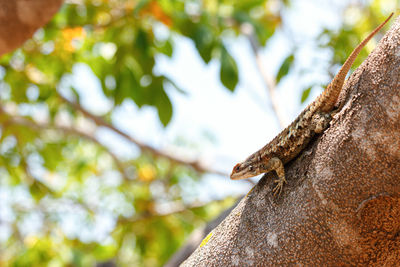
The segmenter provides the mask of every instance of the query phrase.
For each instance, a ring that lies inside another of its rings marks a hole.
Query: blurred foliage
[[[312,88],[315,87],[323,88],[335,75],[341,66],[345,61],[353,49],[376,27],[386,19],[391,12],[395,12],[394,18],[397,12],[400,8],[400,2],[393,0],[374,0],[363,4],[358,2],[351,4],[344,9],[343,18],[344,22],[338,30],[324,29],[321,33],[318,38],[319,47],[329,49],[333,52],[327,69],[329,77],[323,86],[318,81],[304,87],[301,99],[302,104],[308,97]],[[383,29],[377,36],[377,37],[369,42],[356,59],[352,69],[357,68],[374,48],[377,43],[373,40],[379,40],[385,32]],[[394,17],[388,24],[393,23]],[[386,29],[390,26],[386,25]]]
[[[142,1],[104,0],[84,0],[67,2],[48,25],[39,31],[18,50],[0,58],[0,85],[0,266],[92,266],[98,262],[111,260],[121,266],[162,266],[183,243],[193,229],[203,225],[233,203],[233,198],[205,203],[198,202],[200,174],[189,166],[176,163],[149,151],[142,151],[135,158],[119,159],[96,139],[93,131],[81,131],[80,127],[92,128],[95,121],[61,99],[59,93],[66,91],[79,103],[79,94],[72,84],[64,88],[62,83],[77,63],[88,65],[100,82],[103,93],[113,104],[109,112],[102,117],[109,124],[113,109],[129,99],[139,107],[150,106],[157,109],[160,121],[166,127],[173,116],[173,106],[166,88],[184,93],[169,77],[154,71],[158,55],[172,56],[175,48],[174,36],[183,36],[192,40],[202,60],[206,63],[214,60],[220,63],[220,81],[228,90],[234,91],[239,81],[239,68],[229,49],[228,43],[240,35],[243,26],[251,26],[260,45],[265,46],[282,22],[281,11],[290,8],[290,1],[265,0],[236,1],[228,0],[181,1],[177,0]],[[330,66],[341,63],[366,33],[383,20],[380,4],[388,1],[373,1],[370,6],[348,7],[361,14],[359,19],[337,31],[325,30],[321,35],[321,46],[331,47],[334,52]],[[297,59],[293,50],[282,62],[275,79],[278,83],[289,74]],[[302,101],[306,100],[313,85],[303,92]]]

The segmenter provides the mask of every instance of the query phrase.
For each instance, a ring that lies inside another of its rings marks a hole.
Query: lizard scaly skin
[[[315,101],[308,105],[294,121],[271,141],[262,148],[251,155],[244,161],[235,165],[230,176],[231,179],[236,180],[248,178],[264,173],[272,171],[276,171],[279,178],[275,181],[277,184],[273,190],[274,195],[281,193],[283,186],[286,181],[285,176],[284,165],[296,157],[307,145],[314,136],[323,132],[328,126],[334,112],[334,107],[344,84],[345,78],[353,63],[359,53],[366,44],[387,22],[392,17],[393,12],[387,19],[372,32],[354,49],[332,81],[323,92],[319,95]]]

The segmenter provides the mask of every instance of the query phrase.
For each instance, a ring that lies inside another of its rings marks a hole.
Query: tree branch
[[[200,173],[210,173],[217,174],[223,176],[228,176],[228,174],[223,172],[206,167],[197,160],[190,161],[179,158],[171,155],[167,153],[156,149],[150,146],[139,141],[105,121],[104,119],[91,113],[85,109],[79,104],[71,101],[60,95],[59,94],[60,99],[66,103],[82,113],[86,117],[90,119],[98,125],[109,129],[123,137],[137,146],[144,152],[147,152],[151,154],[156,157],[161,157],[166,158],[172,162],[178,164],[189,166]]]
[[[6,114],[9,118],[4,122],[7,124],[11,124],[24,126],[32,129],[41,130],[54,130],[62,132],[65,135],[72,135],[81,137],[92,142],[96,144],[106,151],[110,155],[121,174],[123,178],[129,180],[129,178],[125,171],[124,167],[122,163],[117,156],[98,140],[94,137],[84,132],[74,128],[70,127],[58,126],[52,125],[45,123],[38,123],[27,119],[23,117],[10,114],[0,107],[0,113]],[[26,173],[29,174],[31,173]]]
[[[400,19],[397,19],[394,25],[367,59],[349,78],[343,91],[345,104],[339,113],[335,116],[328,129],[305,149],[298,158],[285,166],[287,183],[280,198],[275,198],[271,192],[276,174],[270,173],[264,176],[251,192],[247,195],[221,224],[210,233],[210,238],[189,257],[181,266],[289,266],[293,265],[310,266],[397,266],[400,258],[400,102]]]
[[[270,96],[271,106],[279,123],[281,128],[285,128],[287,124],[287,120],[278,103],[278,98],[276,94],[276,83],[275,78],[268,73],[263,66],[262,59],[260,53],[260,47],[255,37],[254,33],[254,29],[252,25],[248,23],[244,23],[241,28],[244,35],[247,36],[255,58],[257,68],[264,82],[264,84],[267,89],[269,96]]]
[[[186,212],[193,209],[201,208],[212,203],[221,203],[225,201],[225,199],[222,199],[218,200],[214,200],[210,202],[206,203],[199,203],[188,205],[181,204],[177,205],[174,207],[170,208],[167,212],[141,213],[129,218],[121,217],[118,220],[119,223],[128,223],[130,224],[145,220],[152,219],[158,217],[164,217],[180,213]],[[221,213],[226,216],[225,212]],[[221,220],[222,221],[223,217]]]

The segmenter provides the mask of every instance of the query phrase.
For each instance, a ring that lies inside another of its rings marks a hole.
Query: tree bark
[[[49,21],[57,11],[61,5],[63,1],[61,0],[0,0],[0,55],[4,54],[13,50],[22,45],[27,39],[31,37],[36,30],[41,27]]]
[[[191,256],[184,262],[182,266],[286,266],[290,265],[311,266],[394,266],[399,264],[400,256],[400,79],[400,20],[399,17],[376,48],[357,70],[353,73],[347,82],[341,97],[345,104],[341,111],[334,117],[329,128],[305,149],[298,158],[286,166],[287,183],[281,196],[276,199],[271,192],[275,173],[265,175],[259,182],[220,225],[215,228]]]

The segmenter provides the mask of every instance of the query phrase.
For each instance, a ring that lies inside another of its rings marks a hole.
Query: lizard
[[[230,176],[231,180],[237,180],[244,179],[256,176],[260,174],[275,171],[278,177],[274,182],[276,185],[272,191],[275,195],[280,195],[283,187],[286,182],[284,165],[295,158],[307,145],[315,135],[320,134],[328,127],[332,118],[342,107],[335,109],[335,105],[339,96],[345,81],[346,76],[358,55],[362,49],[368,42],[390,19],[393,15],[393,12],[389,17],[370,33],[352,52],[331,82],[321,94],[301,112],[297,118],[271,141],[259,150],[252,154],[244,161],[235,165]]]

